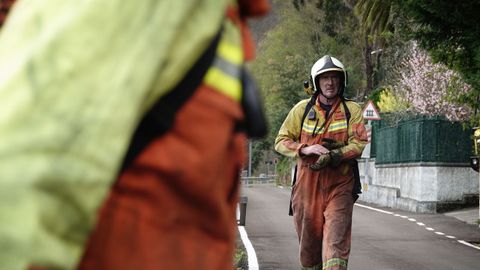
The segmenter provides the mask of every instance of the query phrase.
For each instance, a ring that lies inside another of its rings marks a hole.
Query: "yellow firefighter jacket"
[[[321,144],[322,138],[328,138],[347,143],[340,149],[343,155],[342,160],[346,161],[360,156],[368,140],[360,105],[352,101],[344,101],[351,114],[348,124],[344,108],[340,99],[335,102],[327,119],[325,111],[320,108],[318,102],[310,109],[315,111],[315,118],[306,117],[302,127],[300,123],[309,99],[305,99],[296,104],[289,113],[281,127],[275,141],[275,148],[277,152],[286,156],[293,157],[299,157],[299,152],[300,148],[310,145],[317,144]],[[323,174],[322,178],[343,178],[352,176],[352,172],[350,166],[347,162],[343,162],[340,166],[336,168],[327,167],[317,172],[308,172],[316,175]],[[308,157],[304,157],[298,160],[298,170],[297,179],[301,178],[304,174],[304,170],[309,170],[308,165],[316,162],[317,156],[312,156]]]

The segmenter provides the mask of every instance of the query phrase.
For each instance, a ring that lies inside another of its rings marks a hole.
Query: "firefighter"
[[[352,213],[354,202],[356,198],[354,173],[355,167],[351,161],[360,156],[367,142],[367,138],[360,106],[352,101],[346,100],[343,96],[347,82],[347,73],[343,64],[336,58],[325,55],[312,66],[311,73],[311,81],[314,94],[308,107],[309,100],[302,100],[293,107],[282,124],[275,141],[275,148],[279,153],[289,157],[297,157],[297,167],[296,180],[292,188],[292,206],[294,222],[298,236],[300,247],[299,257],[302,269],[346,269],[350,250]]]
[[[247,17],[264,15],[269,9],[268,1],[240,0],[135,1],[111,0],[77,2],[73,1],[38,0],[17,2],[3,29],[0,41],[1,99],[0,134],[0,269],[18,270],[33,269],[116,269],[208,269],[219,270],[232,269],[236,235],[235,213],[238,194],[238,173],[244,159],[245,136],[260,137],[266,132],[262,117],[261,110],[249,77],[244,68],[244,62],[253,58],[253,43],[246,24]]]

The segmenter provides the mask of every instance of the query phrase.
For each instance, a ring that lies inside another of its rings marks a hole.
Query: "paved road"
[[[441,270],[445,269],[460,270],[480,269],[480,250],[461,244],[461,240],[480,242],[480,229],[451,217],[441,214],[418,214],[390,209],[382,208],[383,212],[362,204],[363,206],[356,205],[354,209],[352,248],[349,264],[349,270],[431,270]],[[269,185],[258,185],[242,188],[243,195],[248,196],[247,216],[245,228],[257,254],[260,270],[286,270],[299,269],[298,258],[298,244],[291,218],[287,214],[290,191]]]

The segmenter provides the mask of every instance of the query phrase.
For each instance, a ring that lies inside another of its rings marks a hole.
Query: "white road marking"
[[[242,241],[247,251],[248,261],[248,269],[251,270],[258,270],[259,268],[257,257],[254,249],[249,239],[246,231],[244,226],[238,226],[238,230],[239,230]]]
[[[361,207],[369,209],[375,211],[383,213],[388,214],[405,219],[406,217],[410,221],[414,222],[416,220],[407,216],[400,215],[393,212],[386,211],[372,207],[356,203],[355,204],[355,205]],[[456,237],[451,235],[445,235],[445,233],[437,231],[436,232],[434,228],[428,227],[423,223],[421,222],[416,222],[417,225],[421,226],[425,226],[425,229],[429,231],[433,231],[435,234],[439,235],[443,235],[448,238],[453,239],[457,238]],[[463,240],[456,240],[460,243],[473,248],[480,250],[480,247],[469,243]]]
[[[458,240],[459,243],[463,244],[476,249],[480,250],[480,247],[474,245],[467,242],[463,240]]]
[[[392,212],[386,211],[379,209],[375,208],[360,204],[356,203],[355,204],[355,205],[361,207],[376,211],[387,214],[393,214]]]

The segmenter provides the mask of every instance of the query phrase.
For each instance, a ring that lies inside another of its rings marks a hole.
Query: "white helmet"
[[[320,87],[317,84],[317,78],[320,74],[332,71],[336,71],[341,73],[341,81],[344,81],[340,85],[340,89],[338,95],[342,97],[345,88],[347,84],[347,73],[345,69],[343,64],[337,59],[328,55],[326,55],[321,58],[312,66],[311,73],[311,78],[314,89],[314,91],[319,91]]]

